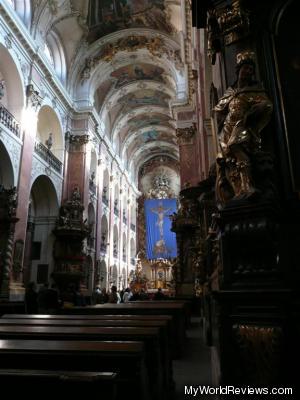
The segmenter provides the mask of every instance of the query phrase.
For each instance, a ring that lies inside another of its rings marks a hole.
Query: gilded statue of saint
[[[213,110],[217,119],[220,153],[217,158],[217,185],[216,189],[218,200],[224,203],[231,198],[238,199],[251,197],[258,192],[253,180],[252,167],[252,155],[261,149],[261,131],[266,126],[270,119],[272,111],[272,104],[261,84],[254,79],[255,73],[255,68],[254,53],[248,51],[237,54],[237,62],[236,67],[237,79],[235,83],[227,89]]]

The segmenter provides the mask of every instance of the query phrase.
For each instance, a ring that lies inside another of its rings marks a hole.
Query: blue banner
[[[145,201],[146,236],[147,258],[152,259],[162,258],[167,259],[176,257],[177,253],[176,238],[175,232],[171,232],[171,219],[168,217],[177,211],[176,203],[176,199],[150,199]]]

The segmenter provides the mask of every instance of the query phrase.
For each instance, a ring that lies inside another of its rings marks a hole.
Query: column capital
[[[193,138],[197,130],[196,124],[194,122],[192,125],[182,128],[177,128],[176,130],[176,134],[177,140],[179,145],[186,144],[192,144],[193,142]]]

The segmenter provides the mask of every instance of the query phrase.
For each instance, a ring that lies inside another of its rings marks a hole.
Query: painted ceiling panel
[[[89,28],[88,41],[91,43],[102,37],[117,31],[130,28],[142,28],[146,27],[162,31],[170,34],[174,31],[174,27],[170,24],[170,19],[166,5],[164,0],[90,0],[89,8],[88,21]]]

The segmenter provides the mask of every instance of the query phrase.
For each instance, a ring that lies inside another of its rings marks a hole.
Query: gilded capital
[[[70,135],[69,138],[70,144],[74,145],[83,146],[83,145],[88,143],[89,139],[89,135]]]
[[[195,134],[197,130],[196,125],[194,122],[193,125],[188,127],[182,128],[177,128],[176,131],[176,135],[178,142],[178,144],[192,144],[193,142],[193,137]]]

